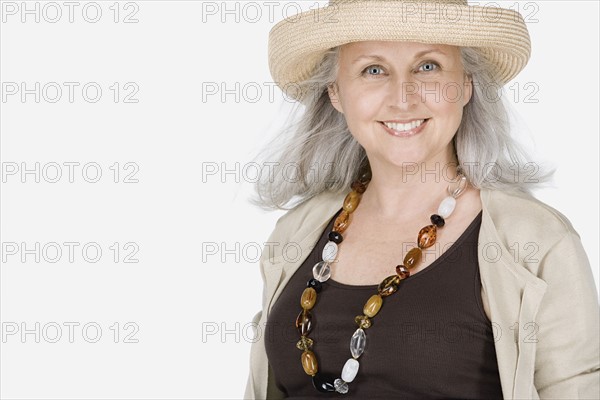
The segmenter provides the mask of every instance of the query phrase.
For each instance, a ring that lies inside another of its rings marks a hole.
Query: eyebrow
[[[371,55],[362,55],[356,58],[351,64],[355,64],[364,59],[371,59],[379,61],[385,61],[385,58],[379,55],[375,54]],[[426,50],[419,52],[415,54],[415,58],[418,58],[424,55],[431,53],[438,53],[447,56],[447,53],[437,49],[429,49],[431,50]]]

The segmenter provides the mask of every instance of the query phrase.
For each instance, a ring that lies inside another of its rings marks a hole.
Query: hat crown
[[[415,5],[414,3],[432,3],[447,4],[468,5],[467,0],[377,0],[380,1],[394,3],[411,3]],[[329,5],[331,6],[335,5],[339,5],[347,3],[354,3],[361,0],[329,0]],[[370,1],[364,1],[368,3]]]

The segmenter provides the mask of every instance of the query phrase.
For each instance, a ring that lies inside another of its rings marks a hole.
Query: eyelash
[[[376,64],[368,66],[362,71],[363,76],[367,71],[367,70],[373,67],[377,67],[381,69],[382,68],[381,65],[377,65]],[[433,61],[427,61],[420,65],[421,66],[428,64],[434,64],[439,70],[440,66],[437,62]],[[432,72],[436,70],[437,69],[433,69],[434,70],[424,71],[422,72]],[[368,75],[373,76],[377,76],[381,74],[374,74],[376,75],[370,74]]]

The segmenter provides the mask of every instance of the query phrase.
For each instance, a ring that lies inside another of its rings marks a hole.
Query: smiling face
[[[407,165],[405,163],[439,163],[443,165],[454,161],[452,140],[461,122],[464,107],[471,97],[472,89],[470,81],[464,74],[458,46],[434,45],[411,42],[368,41],[345,44],[341,47],[337,80],[328,93],[333,106],[345,116],[350,132],[365,149],[372,165],[377,164],[385,168]]]

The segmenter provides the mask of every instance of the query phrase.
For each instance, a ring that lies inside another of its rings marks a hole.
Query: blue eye
[[[428,61],[422,64],[421,63],[421,67],[428,65],[436,66],[436,68],[439,68],[439,64],[433,61]],[[432,67],[431,68],[427,68],[423,71],[427,72],[432,71],[435,69]]]
[[[369,72],[374,70],[381,70],[381,66],[377,65],[372,65],[370,66],[369,66],[362,71],[364,75],[368,70]],[[369,75],[373,75],[376,76],[381,74],[374,73],[376,74],[371,74],[369,73]]]

